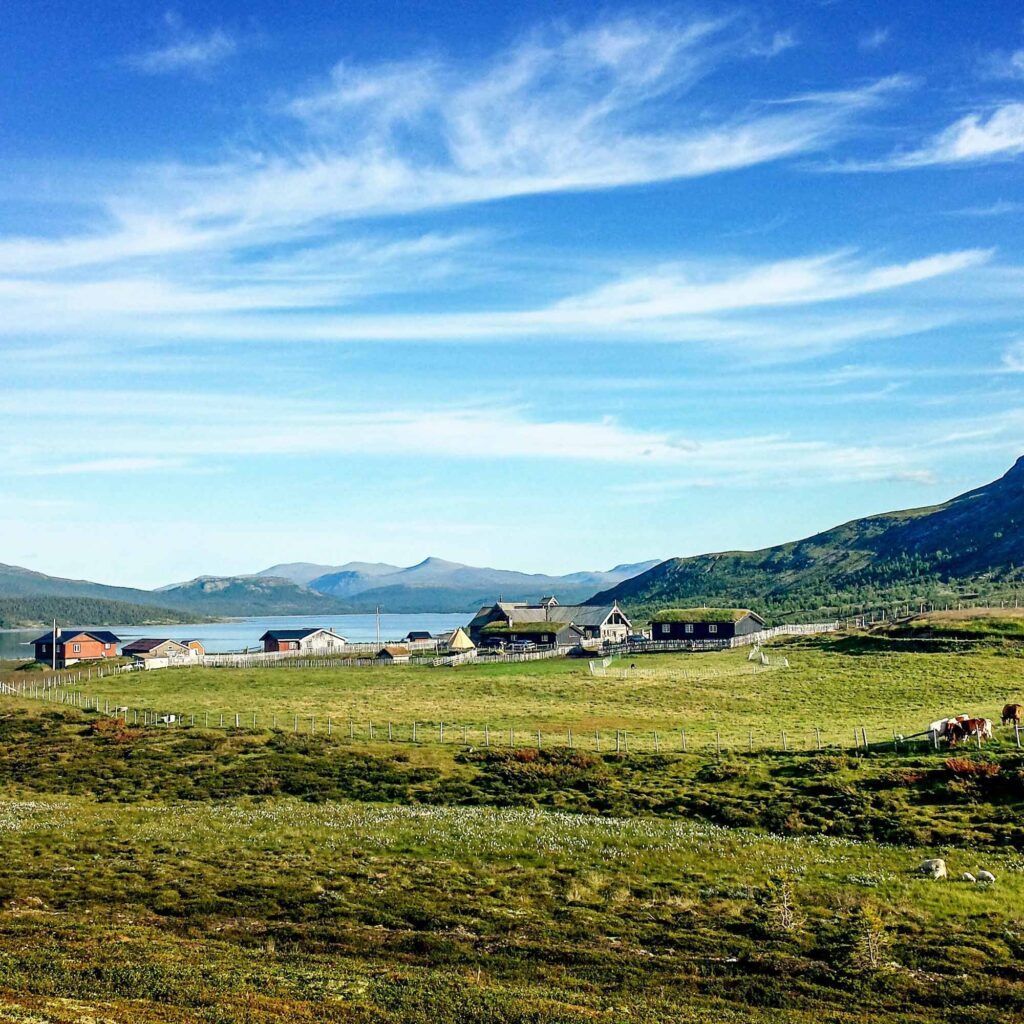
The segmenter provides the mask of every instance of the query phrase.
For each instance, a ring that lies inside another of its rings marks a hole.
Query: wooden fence
[[[890,726],[887,730],[859,726],[843,731],[818,727],[722,731],[712,726],[641,730],[578,730],[540,726],[473,724],[453,720],[398,722],[357,721],[350,717],[231,711],[184,712],[179,709],[132,708],[109,699],[87,696],[82,690],[49,688],[33,683],[0,683],[0,693],[24,699],[37,699],[108,717],[121,718],[129,727],[224,729],[327,737],[349,743],[372,742],[455,745],[463,748],[568,749],[599,753],[644,754],[764,755],[801,752],[838,752],[916,754],[937,751],[948,755],[950,749],[926,732],[903,736]],[[1008,743],[1022,749],[1022,729],[1018,726],[1007,726],[995,737],[999,748]],[[982,748],[980,737],[956,749]]]

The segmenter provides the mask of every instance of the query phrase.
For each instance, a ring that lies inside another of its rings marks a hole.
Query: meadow
[[[921,732],[934,719],[965,711],[997,720],[1004,703],[1024,700],[1024,653],[1014,643],[928,642],[882,637],[851,637],[842,639],[796,640],[769,647],[771,667],[764,669],[748,661],[748,652],[650,655],[614,661],[605,677],[592,677],[586,661],[573,659],[435,668],[412,666],[361,668],[180,668],[112,677],[84,684],[84,692],[110,705],[194,715],[201,724],[244,724],[305,731],[313,728],[363,739],[382,736],[390,720],[395,738],[410,740],[415,721],[418,741],[436,741],[445,722],[447,741],[483,744],[486,725],[494,743],[507,742],[510,728],[514,744],[536,742],[537,729],[552,743],[566,743],[571,729],[576,744],[593,750],[597,731],[605,750],[617,730],[629,732],[634,749],[654,749],[657,730],[659,749],[679,749],[685,729],[688,748],[706,748],[719,741],[728,747],[781,747],[783,730],[789,747],[802,748],[824,744],[853,745],[854,729],[866,729],[869,742],[890,742],[893,732],[907,736]]]
[[[0,1020],[39,1024],[267,1024],[286,1021],[421,1024],[581,1024],[585,1022],[837,1024],[1012,1021],[1024,1013],[1024,759],[1006,730],[981,753],[878,744],[868,751],[794,743],[789,750],[708,745],[710,725],[737,736],[766,717],[802,736],[824,719],[840,744],[855,724],[924,720],[941,710],[996,710],[1013,695],[1023,662],[1016,642],[946,642],[849,637],[772,646],[771,669],[754,673],[744,654],[652,656],[592,678],[585,662],[543,662],[453,669],[173,670],[113,677],[106,699],[136,707],[258,708],[258,728],[141,725],[59,704],[0,695]],[[305,714],[378,719],[519,722],[523,744],[463,742],[456,728],[444,744],[303,731],[268,728],[275,706],[283,717],[299,705]],[[562,728],[647,731],[683,722],[695,738],[689,751],[569,747],[556,736]],[[917,868],[934,855],[946,858],[949,880],[926,879]],[[550,730],[541,750],[526,732],[527,719]],[[997,877],[991,885],[959,880],[983,868]]]
[[[533,806],[459,806],[459,763],[426,766],[376,753],[333,752],[351,783],[364,782],[363,798],[320,800],[309,768],[305,798],[270,794],[179,800],[177,774],[151,773],[149,789],[125,787],[115,802],[105,788],[121,770],[96,752],[113,747],[125,769],[152,744],[187,741],[151,729],[118,738],[73,711],[36,716],[15,713],[3,721],[0,893],[0,1019],[16,1021],[211,1022],[317,1021],[482,1022],[581,1024],[586,1021],[891,1021],[960,1020],[967,1001],[973,1021],[1009,1020],[1024,1011],[1024,860],[1013,846],[941,848],[952,872],[991,870],[998,880],[991,886],[925,879],[915,869],[936,848],[716,825],[689,813],[580,814]],[[44,797],[45,775],[30,770],[12,782],[14,740],[18,749],[62,755],[61,740],[72,744],[90,793]],[[865,766],[819,755],[790,755],[776,766],[782,779],[810,763],[809,779],[862,773],[867,791],[891,766],[887,757]],[[255,754],[260,737],[194,736],[192,753],[176,752],[184,770],[195,772],[203,746],[227,745],[221,771]],[[610,754],[573,767],[618,776],[627,790],[652,768]],[[735,765],[690,758],[704,792],[736,790]],[[513,764],[557,782],[552,795],[572,788],[557,762],[523,750]],[[403,774],[412,785],[451,783],[442,803],[416,803],[416,793],[393,788]],[[291,753],[314,760],[330,743],[311,740]]]

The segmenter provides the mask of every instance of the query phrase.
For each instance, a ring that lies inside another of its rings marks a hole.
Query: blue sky
[[[283,560],[414,562],[427,555],[547,573],[785,541],[866,513],[936,502],[1001,474],[1024,449],[1024,15],[1018,3],[961,4],[817,2],[636,6],[456,3],[178,4],[7,1],[0,9],[0,538],[0,560],[59,574],[151,587],[201,573],[241,573]]]

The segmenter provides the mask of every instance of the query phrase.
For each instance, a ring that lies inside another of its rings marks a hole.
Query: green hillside
[[[939,601],[960,595],[987,596],[1009,593],[1024,577],[1024,540],[1019,529],[1024,520],[1024,459],[1020,459],[1001,479],[936,506],[888,513],[855,520],[805,539],[753,552],[733,551],[667,560],[635,578],[593,596],[593,602],[615,599],[635,612],[647,612],[662,606],[699,603],[751,606],[775,619],[820,614],[841,614],[896,602]]]
[[[0,598],[0,628],[9,629],[47,626],[54,620],[94,626],[175,624],[195,621],[195,616],[163,607],[84,597],[37,596]]]
[[[283,615],[314,613],[337,614],[348,610],[345,603],[335,598],[318,593],[284,578],[252,576],[233,577],[203,577],[149,594],[149,599],[174,607],[216,616],[235,616],[268,614]]]
[[[85,580],[77,580],[51,576],[17,566],[0,563],[0,598],[53,596],[91,598],[135,604],[150,605],[159,604],[152,592],[134,588],[110,586]]]

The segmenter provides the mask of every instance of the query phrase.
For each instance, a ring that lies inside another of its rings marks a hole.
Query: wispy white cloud
[[[893,153],[881,161],[849,162],[829,168],[842,171],[884,171],[912,169],[933,166],[968,164],[1011,159],[1024,152],[1024,103],[1010,102],[1001,105],[985,113],[976,112],[962,117],[917,149]]]
[[[1010,80],[1024,80],[1024,47],[1010,52],[998,51],[987,56],[982,63],[982,74],[992,78]]]
[[[233,394],[217,396],[155,391],[138,393],[132,407],[121,406],[105,420],[97,414],[111,409],[113,396],[107,393],[40,389],[33,392],[25,422],[29,446],[20,464],[31,472],[79,473],[147,471],[230,456],[235,459],[287,456],[429,457],[463,460],[500,458],[676,467],[702,480],[729,479],[785,463],[788,472],[804,472],[825,479],[874,479],[917,469],[902,445],[846,445],[780,433],[701,437],[627,426],[612,417],[584,420],[533,416],[524,406],[425,406],[385,409],[340,408],[331,402],[304,402],[300,408],[284,401]],[[75,429],[62,447],[63,461],[40,470],[35,444],[45,448],[45,437],[31,427],[46,424],[57,408]],[[489,438],[485,455],[468,438]],[[4,471],[17,475],[20,463],[13,461]]]
[[[797,349],[810,340],[819,347],[868,336],[879,337],[913,333],[942,321],[938,314],[906,316],[898,313],[848,314],[824,323],[819,315],[805,325],[797,319],[752,321],[736,318],[746,311],[798,310],[903,288],[981,268],[992,254],[984,250],[962,250],[894,264],[875,264],[844,253],[734,267],[705,263],[659,265],[540,306],[518,310],[395,314],[339,312],[351,280],[314,270],[317,254],[287,257],[283,268],[274,260],[228,286],[211,289],[152,278],[105,279],[100,281],[0,279],[0,306],[5,310],[0,332],[23,335],[76,329],[118,331],[127,336],[258,341],[484,341],[511,337],[561,339],[623,338],[745,344],[755,347]],[[464,239],[435,237],[377,252],[383,274],[393,277],[396,259],[402,265],[458,247]]]
[[[698,98],[693,87],[723,65],[751,59],[750,34],[733,20],[674,21],[623,17],[577,32],[541,31],[473,67],[439,58],[371,66],[343,63],[324,84],[278,103],[261,135],[276,141],[210,165],[144,168],[113,190],[102,212],[111,227],[100,234],[49,239],[0,238],[0,266],[26,273],[203,250],[223,251],[326,231],[347,220],[409,213],[532,194],[604,189],[714,174],[823,150],[850,131],[865,111],[883,104],[898,82],[895,78],[843,90],[792,97],[782,103]],[[183,59],[186,49],[162,59]],[[772,46],[786,44],[784,33]]]
[[[871,51],[880,49],[887,44],[890,38],[891,32],[890,28],[886,27],[877,27],[870,31],[862,34],[858,38],[858,48],[864,51]]]
[[[128,55],[123,59],[126,66],[143,74],[158,75],[179,72],[206,73],[235,54],[239,46],[237,38],[222,28],[215,28],[202,34],[189,29],[177,14],[170,12],[165,17],[165,23],[171,37],[164,45],[148,50]]]
[[[1024,212],[1024,203],[1005,200],[998,200],[990,204],[965,207],[948,211],[950,215],[957,216],[980,217],[999,217]]]
[[[1004,370],[1014,373],[1024,373],[1024,338],[1013,341],[1004,348],[1003,353],[1002,363]]]
[[[178,458],[129,457],[112,457],[97,459],[84,459],[70,462],[56,461],[52,463],[42,460],[24,472],[32,476],[57,476],[87,474],[91,475],[104,474],[122,474],[179,469],[184,465],[184,459]]]

